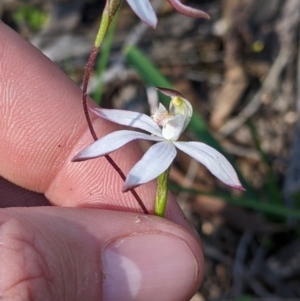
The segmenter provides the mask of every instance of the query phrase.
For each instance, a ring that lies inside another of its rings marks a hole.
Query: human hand
[[[0,138],[0,208],[0,256],[1,260],[0,275],[0,297],[4,300],[56,300],[88,301],[98,300],[189,300],[198,287],[203,275],[203,257],[200,244],[174,199],[170,196],[166,212],[166,219],[144,215],[130,193],[122,194],[122,181],[104,158],[74,164],[70,161],[78,151],[92,142],[82,109],[80,89],[60,70],[37,50],[0,21]],[[111,155],[126,174],[141,155],[137,146],[132,143]],[[136,189],[149,211],[153,212],[155,189],[155,183],[151,182]],[[116,129],[115,125],[93,117],[95,130],[100,137]],[[41,206],[48,204],[48,199],[53,206]]]

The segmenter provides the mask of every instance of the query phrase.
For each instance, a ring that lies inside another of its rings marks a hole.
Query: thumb
[[[0,281],[0,295],[3,300],[67,300],[77,301],[90,300],[144,300],[188,300],[198,288],[203,272],[203,259],[200,246],[191,233],[165,219],[131,213],[91,209],[46,207],[38,208],[9,208],[0,210],[0,256],[1,260]]]

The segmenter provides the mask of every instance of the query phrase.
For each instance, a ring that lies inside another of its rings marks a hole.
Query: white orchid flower
[[[91,110],[98,116],[115,123],[140,129],[150,133],[149,134],[128,130],[120,130],[109,134],[101,138],[84,149],[76,155],[72,161],[81,161],[100,157],[110,153],[120,148],[131,141],[140,139],[152,141],[156,142],[133,167],[128,174],[123,188],[123,192],[148,182],[156,178],[168,169],[177,154],[176,147],[207,167],[210,172],[227,185],[240,190],[244,190],[240,183],[236,173],[232,166],[223,155],[211,147],[201,142],[182,142],[177,140],[188,124],[192,115],[192,107],[190,103],[177,92],[173,90],[159,88],[160,91],[172,97],[169,112],[161,103],[152,118],[144,114],[136,112],[121,110],[96,108]]]

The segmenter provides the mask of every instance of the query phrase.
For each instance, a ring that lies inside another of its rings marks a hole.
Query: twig
[[[245,274],[244,276],[245,268],[244,262],[247,252],[248,246],[250,243],[253,237],[253,233],[250,231],[246,231],[241,238],[239,242],[236,250],[236,254],[233,266],[233,296],[236,297],[240,296],[242,293],[245,281]]]
[[[223,253],[218,249],[213,246],[203,239],[202,238],[203,250],[205,257],[207,257],[216,260],[221,263],[222,263],[227,266],[231,266],[232,265],[232,261],[231,257]]]
[[[258,250],[256,252],[251,264],[246,273],[246,277],[244,277],[248,280],[251,279],[256,276],[258,272],[260,272],[262,264],[266,254],[266,248],[263,246],[259,246]]]
[[[285,299],[281,299],[279,296],[279,298],[273,294],[272,294],[263,286],[261,282],[260,282],[256,279],[252,279],[249,283],[249,285],[251,288],[255,293],[255,294],[261,298],[261,299],[258,300],[265,301],[285,301],[283,300],[288,301]],[[290,301],[292,301],[291,299]]]
[[[236,131],[239,128],[245,123],[247,119],[257,112],[262,102],[262,98],[263,94],[268,93],[275,89],[277,86],[279,77],[284,68],[290,60],[292,50],[287,47],[282,47],[276,59],[265,80],[261,88],[255,95],[245,108],[241,111],[237,117],[230,120],[221,127],[217,134],[217,138],[222,139]]]

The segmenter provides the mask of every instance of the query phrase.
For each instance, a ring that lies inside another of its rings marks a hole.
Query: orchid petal
[[[184,15],[195,18],[201,18],[210,19],[210,16],[206,13],[204,11],[192,8],[182,4],[180,1],[181,0],[168,0],[171,5],[179,12]]]
[[[127,0],[127,2],[131,8],[141,20],[153,28],[156,28],[157,23],[157,19],[155,11],[153,9],[149,0]]]
[[[239,190],[244,190],[240,183],[237,175],[231,164],[229,162],[224,156],[213,148],[203,143],[197,142],[174,142],[176,147],[207,167],[210,172],[220,180],[229,186],[230,186]]]
[[[165,139],[170,140],[177,140],[183,131],[184,121],[185,123],[185,117],[182,115],[176,115],[171,119],[167,121],[162,130],[162,134]]]
[[[90,145],[78,153],[71,161],[82,161],[99,157],[110,153],[120,148],[126,144],[134,140],[140,139],[154,141],[162,141],[162,138],[161,138],[138,132],[126,130],[122,130],[113,132],[101,138]]]
[[[172,142],[165,141],[153,145],[149,149],[144,155],[141,160],[136,163],[127,176],[126,180],[124,185],[123,192],[127,191],[132,188],[136,187],[140,185],[148,182],[159,176],[161,174],[170,166],[176,155],[176,150]]]
[[[146,131],[159,137],[162,136],[160,127],[152,120],[152,118],[144,114],[137,112],[123,110],[107,109],[98,108],[94,108],[90,110],[96,114],[96,115],[100,117],[118,124],[138,128]]]

